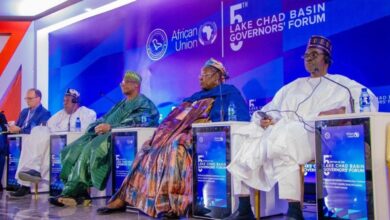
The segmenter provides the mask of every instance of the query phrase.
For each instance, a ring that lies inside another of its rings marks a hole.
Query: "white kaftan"
[[[96,119],[96,113],[92,110],[83,106],[77,109],[72,115],[68,114],[64,109],[53,115],[48,121],[46,126],[37,126],[32,129],[30,134],[23,140],[21,153],[17,170],[15,177],[20,185],[30,186],[30,183],[19,179],[17,174],[21,171],[27,171],[31,169],[40,172],[44,183],[48,184],[49,178],[49,168],[50,162],[49,158],[50,134],[52,132],[69,131],[74,131],[76,118],[79,117],[81,122],[81,131],[84,132],[90,123],[94,122]],[[70,129],[68,129],[68,125],[70,125]]]
[[[246,186],[269,192],[276,182],[279,182],[279,197],[282,199],[300,200],[299,164],[304,164],[314,159],[315,145],[313,127],[314,125],[313,120],[320,112],[337,108],[344,106],[347,112],[351,112],[349,101],[349,95],[346,89],[323,77],[317,78],[303,77],[305,78],[299,78],[281,88],[274,97],[274,99],[260,110],[273,117],[275,124],[270,126],[265,130],[260,127],[260,116],[255,112],[252,117],[250,124],[238,130],[235,136],[236,144],[240,146],[239,150],[227,168],[233,176],[234,194],[243,194],[247,191]],[[358,102],[361,91],[362,85],[342,75],[336,75],[326,74],[327,77],[349,88],[355,101],[355,112],[358,112]],[[378,111],[378,106],[377,99],[373,93],[369,91],[371,98],[371,111]]]

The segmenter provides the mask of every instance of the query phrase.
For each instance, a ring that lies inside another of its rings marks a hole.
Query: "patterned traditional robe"
[[[105,188],[108,176],[111,169],[112,160],[111,137],[111,131],[100,135],[95,134],[94,128],[101,123],[107,123],[111,125],[111,128],[124,127],[132,127],[142,124],[141,116],[145,116],[149,118],[147,126],[153,127],[158,125],[159,112],[153,103],[145,96],[141,94],[132,100],[123,100],[112,108],[108,113],[98,120],[90,125],[85,134],[75,141],[64,148],[61,152],[61,161],[62,165],[61,178],[64,183],[63,196],[69,196],[76,197],[85,192],[87,188],[93,186],[101,190]]]
[[[143,148],[139,151],[128,175],[124,181],[119,191],[113,196],[111,200],[120,199],[139,209],[150,216],[157,217],[159,213],[172,212],[178,215],[183,215],[187,207],[192,201],[192,158],[191,154],[192,142],[191,123],[208,121],[209,113],[213,103],[213,99],[209,98],[193,102],[195,103],[184,102],[172,111],[157,129],[152,139],[143,144]]]

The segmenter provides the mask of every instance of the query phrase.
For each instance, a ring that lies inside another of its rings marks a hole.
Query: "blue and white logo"
[[[324,138],[327,140],[328,140],[332,137],[331,136],[330,132],[325,132],[324,134]]]
[[[204,24],[199,27],[198,36],[199,42],[203,45],[208,45],[212,44],[216,40],[217,34],[217,26],[215,22],[205,22]]]
[[[359,132],[346,132],[346,136],[349,138],[359,138],[360,136]]]
[[[168,40],[167,35],[164,30],[160,29],[154,29],[149,35],[147,41],[146,48],[148,57],[152,60],[156,61],[162,58],[165,54],[167,50],[168,44]]]

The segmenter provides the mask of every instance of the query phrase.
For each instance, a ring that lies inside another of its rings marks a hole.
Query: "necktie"
[[[25,121],[24,122],[23,128],[27,127],[28,124],[34,113],[32,110],[29,110],[28,114]]]

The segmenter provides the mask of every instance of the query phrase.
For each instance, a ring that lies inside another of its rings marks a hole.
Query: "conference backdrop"
[[[62,108],[62,98],[67,88],[74,88],[80,91],[82,103],[94,109],[100,116],[123,97],[119,87],[124,71],[131,70],[139,72],[143,78],[142,92],[154,101],[164,116],[184,98],[199,90],[198,76],[205,61],[212,56],[225,64],[230,76],[229,84],[233,84],[240,89],[252,112],[271,100],[278,89],[297,78],[310,75],[304,69],[302,56],[306,48],[306,43],[311,35],[322,35],[330,38],[333,44],[333,62],[329,70],[330,73],[342,74],[359,82],[372,89],[379,99],[381,111],[390,111],[390,79],[387,66],[390,60],[390,1],[386,0],[262,0],[211,0],[207,1],[191,0],[182,1],[176,0],[147,1],[139,0],[126,6],[82,21],[51,33],[49,37],[49,108],[53,113]]]

